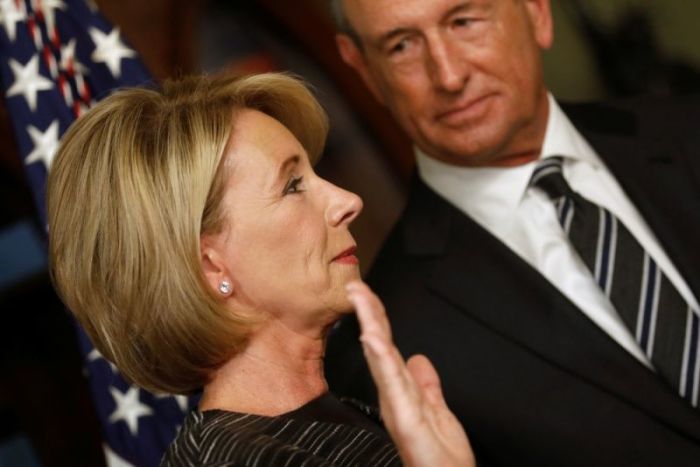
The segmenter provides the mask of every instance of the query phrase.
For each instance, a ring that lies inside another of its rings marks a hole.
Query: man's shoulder
[[[631,112],[639,115],[649,112],[654,112],[659,110],[683,112],[700,112],[700,94],[688,94],[686,95],[664,96],[646,96],[620,97],[601,100],[577,101],[557,100],[564,110],[597,112],[595,111],[602,111],[615,110]]]
[[[368,280],[374,286],[378,282],[383,282],[383,278],[409,275],[414,275],[416,269],[420,270],[429,259],[440,254],[449,234],[451,224],[455,215],[459,215],[457,209],[430,188],[416,175],[411,183],[406,204],[396,223],[388,234],[370,271]]]
[[[385,240],[367,276],[367,282],[387,304],[394,306],[399,304],[408,310],[416,308],[420,305],[434,305],[435,294],[429,290],[435,281],[435,275],[446,267],[452,267],[445,262],[457,254],[464,255],[476,247],[486,256],[491,251],[497,252],[500,244],[497,239],[466,214],[437,193],[416,177],[411,185],[408,201],[399,219]]]
[[[603,101],[575,102],[559,102],[564,112],[581,131],[643,135],[650,137],[657,137],[666,135],[670,137],[687,139],[696,135],[695,127],[700,116],[700,95],[686,95],[682,96],[648,96],[612,99]]]

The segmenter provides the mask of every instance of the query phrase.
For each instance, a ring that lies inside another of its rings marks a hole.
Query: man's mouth
[[[479,117],[486,109],[490,101],[494,94],[486,94],[486,95],[473,99],[458,103],[437,114],[436,119],[449,125],[459,125]]]

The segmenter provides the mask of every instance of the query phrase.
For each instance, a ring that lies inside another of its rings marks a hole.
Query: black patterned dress
[[[176,438],[163,457],[161,467],[238,466],[244,467],[266,466],[401,466],[395,446],[381,425],[375,412],[364,405],[351,400],[341,400],[327,393],[296,410],[279,416],[271,417],[219,410],[193,411],[187,416]]]

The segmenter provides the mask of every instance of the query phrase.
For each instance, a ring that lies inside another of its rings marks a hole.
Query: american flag
[[[13,124],[17,144],[44,226],[46,222],[44,200],[46,175],[62,135],[70,124],[98,100],[117,87],[132,86],[150,81],[150,77],[134,50],[127,46],[118,28],[113,27],[99,15],[93,3],[87,0],[0,0],[0,72],[6,105]],[[186,413],[195,401],[182,396],[155,395],[127,383],[113,366],[100,355],[83,332],[78,328],[78,337],[88,373],[95,406],[102,424],[107,464],[113,466],[156,466]]]

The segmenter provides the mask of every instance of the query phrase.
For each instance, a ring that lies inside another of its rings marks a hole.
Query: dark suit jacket
[[[387,306],[396,342],[404,355],[423,353],[437,366],[448,404],[466,428],[480,464],[506,466],[700,466],[700,411],[693,409],[651,371],[626,352],[541,275],[481,227],[416,179],[406,209],[375,263],[368,280]],[[700,101],[690,99],[677,103],[647,101],[643,103],[565,107],[565,112],[597,151],[649,225],[696,297],[700,296]],[[376,396],[359,348],[355,317],[343,321],[331,337],[327,354],[327,374],[333,391],[373,402]]]

